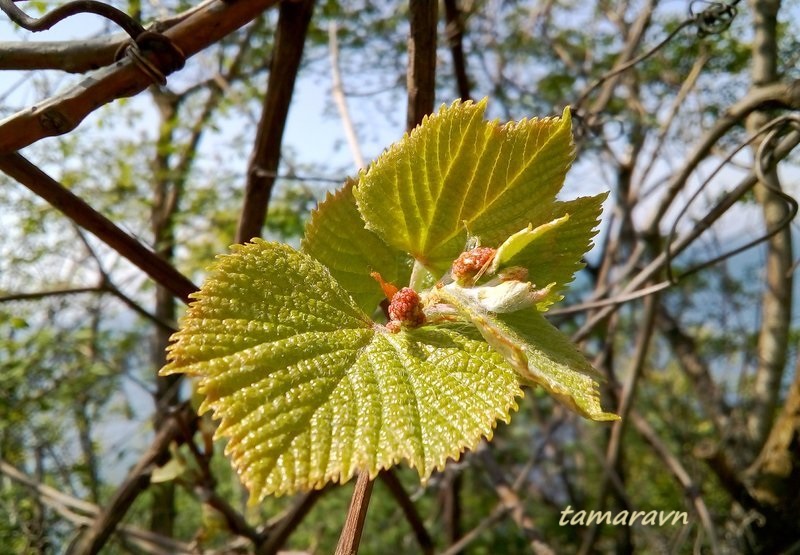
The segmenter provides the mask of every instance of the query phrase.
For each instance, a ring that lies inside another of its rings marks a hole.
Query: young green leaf
[[[550,215],[552,219],[537,227],[530,226],[514,234],[499,247],[490,271],[495,272],[510,267],[521,267],[527,270],[527,279],[539,288],[554,284],[548,294],[537,306],[540,311],[563,298],[559,294],[574,277],[574,274],[584,266],[581,260],[582,255],[590,249],[592,245],[606,193],[590,197],[583,197],[565,202],[556,202]]]
[[[581,266],[580,257],[590,247],[604,195],[565,202],[555,200],[572,157],[569,111],[560,118],[501,124],[482,121],[485,103],[457,103],[424,120],[423,125],[385,153],[355,184],[351,181],[319,205],[306,229],[302,254],[284,245],[255,240],[220,258],[183,319],[161,374],[182,373],[199,377],[198,392],[205,396],[200,411],[210,410],[221,423],[215,435],[228,438],[226,451],[256,501],[264,496],[318,488],[331,481],[345,481],[358,471],[373,476],[403,459],[417,469],[422,479],[491,433],[498,419],[507,421],[522,383],[539,385],[579,414],[598,421],[617,418],[600,407],[596,374],[575,347],[540,315]],[[387,325],[375,324],[368,316],[383,297],[390,297]],[[469,231],[486,244],[461,252]]]
[[[457,102],[424,119],[422,124],[380,156],[368,170],[361,173],[358,185],[354,192],[358,207],[367,225],[387,243],[411,255],[433,273],[441,275],[462,250],[468,233],[480,237],[484,245],[497,245],[513,233],[531,223],[535,227],[553,219],[552,213],[556,204],[555,195],[560,189],[573,157],[573,148],[569,110],[565,110],[561,118],[523,120],[502,125],[483,120],[486,103],[485,99],[476,104]]]
[[[499,268],[511,266],[512,265],[508,262],[522,251],[529,247],[531,243],[554,230],[569,220],[569,213],[561,217],[540,225],[534,229],[529,223],[528,227],[512,235],[501,244],[496,250],[496,254],[490,266],[490,273],[495,273]]]
[[[432,293],[441,301],[447,302],[472,322],[486,340],[518,373],[525,382],[543,387],[546,391],[570,409],[587,418],[598,421],[618,420],[618,415],[602,411],[597,383],[601,378],[586,359],[565,335],[548,323],[541,314],[530,305],[525,309],[502,311],[488,309],[486,303],[471,293],[478,288],[462,287],[456,283],[451,283]],[[504,287],[509,281],[495,287]]]
[[[484,437],[491,437],[497,419],[507,420],[521,391],[516,373],[469,325],[454,323],[389,332],[385,327],[374,324],[321,263],[284,245],[255,240],[220,258],[189,308],[169,350],[170,362],[160,374],[185,373],[199,378],[199,391],[206,396],[200,411],[211,410],[221,422],[216,435],[228,438],[226,451],[256,501],[269,493],[281,494],[321,487],[329,481],[346,481],[358,470],[373,475],[403,459],[416,468],[423,479]]]
[[[370,315],[384,296],[379,285],[369,274],[374,271],[380,273],[387,281],[399,284],[408,283],[411,274],[412,262],[408,254],[386,244],[374,233],[366,229],[353,197],[354,180],[348,180],[345,185],[333,194],[329,194],[312,214],[306,229],[300,249],[326,266],[334,277],[356,301],[360,308]]]

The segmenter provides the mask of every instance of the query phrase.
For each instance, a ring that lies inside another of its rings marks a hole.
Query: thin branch
[[[246,520],[242,514],[231,506],[229,502],[216,491],[216,482],[210,464],[214,453],[213,444],[205,444],[206,450],[201,450],[197,445],[193,436],[186,444],[199,468],[199,475],[196,479],[193,487],[201,501],[217,511],[225,520],[228,530],[234,534],[248,539],[256,546],[262,541],[260,534]],[[199,427],[204,441],[209,437],[203,433],[202,423]]]
[[[176,325],[174,321],[166,321],[151,313],[142,306],[120,290],[112,281],[108,273],[104,268],[102,261],[89,242],[87,238],[79,226],[75,225],[75,229],[76,233],[83,244],[89,256],[93,259],[99,273],[101,281],[99,286],[102,290],[110,293],[116,297],[133,311],[163,329],[172,333],[175,331]]]
[[[651,285],[642,287],[629,292],[616,294],[601,300],[584,302],[557,309],[548,310],[548,316],[560,316],[582,312],[607,307],[617,307],[623,304],[649,296],[674,286],[672,282],[668,281],[664,281]]]
[[[456,79],[457,91],[461,100],[464,101],[471,99],[470,90],[470,84],[466,69],[466,62],[463,47],[464,25],[462,17],[462,13],[458,5],[458,0],[444,0],[446,28],[445,32],[448,45],[450,48],[454,74]]]
[[[644,284],[664,269],[671,259],[681,253],[701,235],[733,205],[753,187],[758,179],[754,169],[738,183],[735,188],[723,197],[711,211],[694,225],[691,231],[674,241],[670,249],[671,256],[665,252],[661,253],[627,283],[617,294],[624,295],[636,291]],[[619,304],[613,304],[602,309],[588,318],[586,322],[572,336],[573,341],[579,341],[585,338],[596,325],[618,309]],[[785,136],[775,148],[773,152],[773,159],[775,163],[786,158],[800,142],[800,132],[791,132]]]
[[[502,504],[509,512],[512,518],[529,543],[532,552],[536,555],[554,555],[555,551],[547,544],[531,518],[525,511],[522,501],[514,490],[508,483],[499,466],[493,456],[489,447],[485,444],[477,451],[486,470],[494,488]]]
[[[463,474],[456,469],[451,467],[445,468],[439,494],[439,503],[443,521],[444,534],[449,544],[457,543],[462,535],[462,506]]]
[[[632,408],[639,381],[644,370],[647,355],[654,330],[655,308],[658,302],[657,296],[650,296],[645,299],[645,305],[630,367],[626,373],[626,379],[622,389],[619,407],[617,411],[621,419],[614,423],[607,447],[604,468],[611,470],[618,467],[622,451],[622,440],[627,424],[627,418]],[[586,554],[591,552],[598,537],[600,527],[599,522],[594,522],[585,534],[579,553]],[[611,483],[611,475],[606,474],[603,479],[598,496],[600,508],[603,511]]]
[[[300,524],[308,513],[325,492],[329,491],[332,487],[328,486],[320,490],[313,490],[303,495],[285,515],[275,522],[270,525],[265,531],[260,534],[260,543],[256,550],[256,555],[273,555],[277,554],[291,534]]]
[[[617,64],[612,70],[605,74],[586,89],[576,102],[576,106],[580,106],[585,100],[588,95],[610,79],[617,77],[622,73],[652,56],[674,38],[679,32],[692,23],[692,20],[685,20],[656,45],[649,50],[634,58]],[[636,42],[630,42],[629,44],[636,47],[643,36],[642,32],[632,35]],[[655,3],[651,3],[643,14],[649,20]],[[612,87],[607,87],[606,91],[614,88]],[[593,112],[600,111],[595,108]]]
[[[180,442],[188,429],[192,433],[196,429],[197,417],[187,404],[179,410],[161,428],[151,444],[128,475],[124,482],[119,486],[107,504],[89,528],[82,533],[70,547],[67,555],[94,555],[100,551],[138,496],[149,487],[151,474],[168,453],[170,444],[174,441]]]
[[[224,96],[225,88],[219,85],[220,81],[227,84],[239,77],[244,60],[251,50],[252,39],[259,29],[257,25],[251,25],[240,41],[234,57],[225,75],[216,75],[209,85],[210,91],[201,111],[191,128],[189,138],[185,143],[174,171],[175,178],[173,186],[162,213],[172,214],[176,211],[178,201],[181,197],[192,166],[198,153],[198,146],[208,123]],[[186,94],[178,96],[176,109],[184,102]]]
[[[647,4],[643,7],[627,34],[625,44],[611,72],[602,77],[585,91],[574,104],[576,112],[580,109],[583,103],[593,91],[602,86],[600,93],[590,109],[590,116],[604,111],[610,101],[619,79],[620,74],[627,69],[640,61],[634,58],[634,53],[638,48],[651,22],[656,0],[648,0]]]
[[[692,503],[708,536],[711,552],[716,555],[720,552],[712,518],[707,506],[701,494],[700,485],[695,483],[677,458],[670,452],[668,448],[658,437],[650,425],[636,410],[630,412],[629,417],[635,428],[661,458],[682,487],[685,493]]]
[[[113,295],[132,310],[144,318],[150,321],[162,329],[170,333],[174,333],[177,328],[176,322],[172,321],[167,321],[150,312],[129,296],[123,292],[113,283],[109,279],[105,283],[105,288]]]
[[[190,294],[197,290],[196,286],[171,265],[133,237],[124,232],[110,220],[95,210],[79,197],[38,168],[18,153],[0,155],[0,169],[58,209],[77,224],[93,234],[146,273],[157,283],[167,288],[178,298],[187,303]]]
[[[682,82],[679,90],[672,102],[668,114],[663,121],[655,145],[650,153],[648,163],[644,167],[639,176],[639,183],[644,184],[658,161],[670,130],[680,110],[684,105],[684,101],[690,92],[695,86],[706,64],[710,60],[711,56],[707,51],[703,51],[695,61],[686,77]]]
[[[0,303],[23,301],[39,300],[51,297],[76,295],[81,294],[92,293],[99,294],[107,292],[104,287],[80,287],[63,289],[59,290],[45,291],[22,293],[12,293],[4,295],[0,295]]]
[[[402,510],[413,531],[422,552],[427,555],[432,554],[434,546],[432,538],[428,532],[423,520],[420,516],[413,502],[403,487],[394,470],[390,469],[381,472],[378,476],[388,489]]]
[[[305,43],[306,36],[313,11],[314,0],[303,0],[296,2],[281,2],[267,89],[254,146],[249,163],[245,195],[236,234],[236,242],[241,243],[261,235],[275,179],[268,174],[277,171],[280,161],[283,134]]]
[[[257,545],[260,540],[259,535],[253,527],[249,525],[241,513],[235,510],[226,499],[220,496],[214,489],[208,488],[202,488],[200,496],[203,501],[209,506],[216,510],[225,520],[227,528],[232,533],[247,538]]]
[[[86,515],[93,515],[97,513],[98,508],[95,504],[81,500],[31,478],[4,460],[0,458],[0,473],[19,483],[24,485],[32,490],[40,498],[48,501],[51,506],[55,504]]]
[[[408,101],[406,127],[409,131],[421,123],[423,117],[433,111],[435,90],[436,48],[436,31],[438,2],[427,0],[410,0],[409,8],[410,26],[410,34],[408,40],[408,55],[409,63],[407,76]]]
[[[119,98],[133,96],[153,84],[152,72],[143,70],[142,64],[153,66],[165,76],[179,68],[173,63],[146,50],[138,56],[144,57],[146,61],[134,61],[134,57],[127,57],[94,73],[70,89],[38,104],[32,108],[21,111],[0,122],[0,153],[9,153],[23,148],[45,137],[61,135],[73,130],[91,113],[106,104]],[[164,32],[163,36],[167,39],[187,58],[215,43],[225,36],[248,23],[278,0],[249,0],[245,2],[232,2],[224,0],[216,0],[204,9],[193,14]]]
[[[96,505],[71,496],[31,478],[4,460],[0,459],[0,473],[30,489],[44,505],[49,507],[69,522],[77,526],[82,527],[91,525],[93,519],[100,513],[101,509]],[[185,543],[133,526],[125,524],[118,527],[117,531],[126,537],[147,553],[155,555],[184,554],[188,555],[193,553],[192,547]]]
[[[279,179],[284,180],[307,181],[334,184],[342,184],[347,180],[347,176],[336,177],[316,176],[314,175],[298,174],[291,171],[287,173],[280,174],[274,171],[268,171],[259,169],[255,171],[262,177],[268,177],[277,180]]]
[[[494,508],[489,515],[482,520],[472,529],[466,533],[456,542],[451,545],[444,551],[438,555],[457,555],[460,553],[480,536],[480,534],[487,530],[503,519],[509,513],[511,509],[502,503],[498,503]]]
[[[353,156],[355,164],[358,169],[362,169],[366,167],[365,161],[362,153],[353,122],[348,109],[347,102],[343,88],[339,63],[339,52],[337,34],[337,27],[335,21],[331,21],[329,25],[329,43],[330,59],[332,79],[332,95],[344,127],[345,134],[347,142]]]

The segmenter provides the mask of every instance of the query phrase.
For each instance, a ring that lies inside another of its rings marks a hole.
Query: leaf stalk
[[[370,479],[368,472],[361,471],[358,475],[343,529],[334,555],[357,555],[365,521],[370,498],[374,484],[374,480]]]

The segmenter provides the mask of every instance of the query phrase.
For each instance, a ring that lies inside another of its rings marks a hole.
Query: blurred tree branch
[[[9,153],[23,148],[45,137],[60,135],[75,129],[85,117],[100,107],[116,99],[136,95],[154,83],[152,76],[142,70],[132,58],[128,57],[95,72],[70,89],[38,104],[32,109],[27,109],[0,121],[0,153]],[[249,22],[267,8],[274,4],[277,0],[250,0],[246,2],[227,2],[223,0],[217,0],[168,29],[162,34],[188,58]],[[162,67],[163,61],[145,52],[146,59],[166,76],[180,66]]]
[[[463,101],[470,100],[470,84],[466,69],[466,62],[463,49],[464,25],[463,14],[458,5],[458,0],[444,0],[446,28],[445,26],[445,33],[448,45],[451,51],[452,61],[456,82],[456,86],[459,98]]]
[[[137,240],[122,230],[110,220],[96,211],[83,200],[27,160],[19,153],[0,155],[0,169],[58,209],[80,226],[92,233],[150,276],[153,280],[165,286],[177,297],[187,303],[191,293],[197,290],[196,286],[166,261]]]
[[[410,20],[410,34],[408,40],[408,56],[409,60],[407,76],[408,105],[407,109],[406,128],[409,131],[418,125],[424,116],[431,113],[434,107],[436,56],[437,43],[436,39],[437,13],[438,3],[425,0],[411,0],[409,8]]]
[[[194,412],[188,405],[184,405],[181,409],[177,410],[160,429],[150,446],[130,472],[125,480],[117,489],[102,511],[88,528],[76,539],[67,552],[70,555],[96,554],[100,551],[141,492],[149,487],[151,475],[155,468],[165,463],[171,442],[182,443],[190,439],[197,427],[197,417]]]
[[[274,48],[272,56],[268,83],[254,145],[248,167],[245,195],[235,239],[237,243],[243,243],[261,235],[275,178],[280,162],[283,133],[306,40],[306,36],[314,7],[314,0],[301,0],[297,2],[285,2],[281,3]]]
[[[753,392],[747,419],[748,442],[752,447],[748,450],[752,457],[760,450],[767,438],[780,397],[782,379],[786,363],[792,312],[793,260],[791,228],[786,226],[768,239],[763,292],[761,302],[761,326],[758,339],[758,363],[753,380]],[[754,16],[754,39],[752,47],[751,72],[753,89],[778,83],[778,25],[777,16],[781,2],[777,0],[750,0]],[[756,199],[762,207],[765,228],[769,230],[776,229],[787,216],[789,209],[779,194],[781,187],[776,167],[772,166],[761,178],[754,188]],[[771,117],[769,113],[758,110],[748,115],[746,124],[748,131],[753,132],[764,125]],[[759,137],[752,145],[757,157],[763,137]],[[800,89],[800,84],[795,83],[796,89]]]
[[[0,473],[27,487],[46,505],[77,526],[88,526],[101,510],[96,504],[87,502],[69,495],[31,478],[4,460],[0,460]],[[117,529],[118,533],[125,535],[141,549],[148,553],[162,554],[166,553],[183,554],[189,555],[192,551],[188,544],[169,538],[158,535],[131,525],[122,524]]]
[[[35,70],[56,69],[71,73],[83,73],[110,65],[115,62],[115,54],[130,38],[122,33],[98,38],[77,41],[0,42],[0,70]]]

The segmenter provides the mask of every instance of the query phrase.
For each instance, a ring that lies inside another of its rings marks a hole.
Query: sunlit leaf
[[[539,312],[531,306],[526,309],[499,312],[491,310],[478,298],[471,294],[472,288],[464,288],[456,283],[451,283],[436,292],[440,299],[450,303],[472,322],[491,346],[504,357],[526,382],[540,386],[570,409],[587,418],[598,421],[617,420],[619,416],[603,411],[600,403],[599,384],[600,377],[590,364],[565,335],[549,324]]]
[[[556,202],[551,213],[552,219],[536,227],[530,226],[514,234],[500,246],[491,270],[498,270],[504,267],[524,267],[527,271],[527,279],[537,287],[544,287],[550,284],[554,284],[546,299],[538,305],[540,311],[563,297],[559,294],[584,265],[580,257],[592,247],[592,239],[596,234],[603,202],[608,195],[605,193],[591,197],[583,197],[567,202]]]
[[[339,283],[346,289],[364,311],[371,313],[384,296],[379,285],[369,274],[374,271],[381,274],[385,280],[398,284],[408,284],[412,264],[408,254],[386,244],[374,233],[366,229],[364,222],[357,209],[352,192],[354,181],[348,180],[344,187],[327,197],[312,214],[306,229],[301,249],[324,264]]]
[[[162,466],[154,468],[150,475],[150,483],[156,483],[167,482],[172,481],[184,474],[187,468],[185,459],[180,454],[174,443],[170,447],[171,456],[167,463]]]
[[[597,375],[576,348],[540,315],[572,278],[595,233],[603,195],[566,202],[555,200],[573,155],[569,116],[500,125],[482,120],[485,104],[459,103],[442,110],[386,153],[366,172],[321,203],[308,224],[300,253],[284,245],[257,240],[221,257],[193,301],[169,350],[169,362],[161,374],[185,373],[199,378],[197,390],[204,398],[200,407],[221,421],[215,436],[228,438],[226,451],[256,501],[264,496],[319,488],[331,481],[346,481],[359,471],[373,476],[402,460],[416,468],[423,479],[492,432],[498,420],[508,420],[522,384],[538,385],[580,415],[596,420],[616,419],[600,407]],[[369,318],[382,298],[390,298],[385,327]],[[462,252],[469,232],[485,245]]]
[[[374,231],[387,243],[411,255],[435,274],[442,274],[463,248],[469,234],[478,236],[486,246],[497,246],[511,234],[530,224],[535,227],[553,219],[557,193],[561,188],[573,156],[573,148],[569,110],[565,110],[563,117],[525,120],[503,124],[483,120],[486,100],[477,103],[457,102],[426,118],[421,125],[381,155],[359,178],[359,183],[354,192],[360,211],[369,229]]]
[[[321,263],[286,246],[257,240],[221,257],[192,303],[169,350],[170,363],[161,371],[162,375],[180,372],[199,377],[198,391],[206,396],[200,411],[211,410],[221,422],[216,435],[228,438],[226,451],[256,501],[269,493],[281,494],[321,487],[329,481],[346,481],[358,470],[372,475],[404,459],[417,470],[423,479],[484,437],[491,437],[497,419],[507,420],[521,391],[515,370],[485,342],[472,326],[457,322],[390,333],[385,327],[373,324]]]

